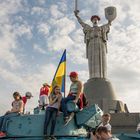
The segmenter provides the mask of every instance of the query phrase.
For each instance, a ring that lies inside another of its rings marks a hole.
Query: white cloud
[[[11,81],[12,85],[13,83],[17,85],[21,85],[22,82],[22,86],[26,87],[25,86],[25,84],[24,86],[25,82],[23,82],[22,78],[16,74],[6,69],[0,68],[1,77],[6,80],[9,81]]]
[[[36,44],[33,45],[34,50],[40,53],[45,54],[46,54],[46,51],[40,46]]]
[[[47,13],[44,8],[38,7],[33,7],[31,10],[31,15],[38,15],[36,14],[40,15],[44,15],[42,14],[46,15]]]
[[[57,26],[57,30],[59,30],[59,34],[62,35],[67,35],[72,32],[75,28],[75,23],[71,20],[66,17],[62,18],[61,19],[56,21],[56,25],[54,26]]]
[[[0,1],[0,10],[1,8],[0,15],[1,20],[0,23],[1,23],[0,30],[1,35],[0,38],[0,45],[1,43],[0,52],[0,58],[2,63],[3,61],[3,65],[7,65],[6,64],[10,65],[14,69],[21,66],[20,62],[17,57],[17,56],[14,52],[14,51],[17,47],[16,33],[13,31],[15,31],[11,21],[11,16],[22,9],[23,7],[20,0],[19,1],[15,0],[11,1],[10,0]],[[28,32],[29,34],[29,30],[24,28],[22,28],[19,30],[23,33]]]
[[[26,37],[28,37],[30,39],[32,37],[31,26],[24,24],[20,24],[22,25],[14,25],[14,32],[16,36],[20,36],[21,38],[22,35],[26,35]]]
[[[84,45],[82,44],[75,44],[75,47],[73,44],[72,48],[67,49],[69,50],[69,57],[68,57],[71,61],[71,62],[79,65],[82,64],[86,64],[87,62],[86,56],[85,53],[86,50]]]
[[[139,92],[139,85],[140,79],[138,75],[140,74],[139,69],[137,69],[133,67],[129,66],[124,66],[120,65],[116,66],[115,64],[115,67],[110,70],[109,71],[109,75],[108,77],[111,81],[115,89],[117,97],[117,99],[121,100],[128,105],[130,111],[137,112],[139,111],[139,105],[137,101],[140,99]],[[135,109],[133,105],[133,104],[135,101]]]
[[[5,1],[0,1],[0,10],[1,8],[0,13],[0,18],[3,20],[0,20],[0,23],[9,23],[9,19],[10,15],[14,14],[19,10],[23,8],[23,6],[21,4],[21,0],[16,1],[18,0],[11,0],[13,1],[9,0],[3,0]]]
[[[80,64],[85,64],[87,63],[86,54],[86,44],[84,42],[84,34],[82,30],[82,27],[81,29],[75,30],[73,34],[71,35],[72,37],[72,39],[74,43],[74,45],[70,48],[69,48],[68,52],[69,50],[69,58],[71,61],[71,62]],[[77,55],[74,55],[75,54]]]
[[[88,70],[82,70],[78,72],[79,76],[78,75],[79,79],[83,82],[83,85],[86,81],[87,83],[87,77],[89,77],[89,73]]]
[[[50,7],[50,11],[53,19],[54,18],[57,19],[63,17],[65,15],[61,12],[59,11],[61,10],[59,10],[57,5],[53,5]]]
[[[58,51],[66,48],[68,51],[68,56],[71,61],[71,62],[80,64],[87,63],[85,53],[85,44],[80,42],[83,42],[84,38],[84,36],[82,32],[82,30],[75,30],[75,23],[71,20],[66,17],[65,17],[58,20],[56,20],[55,24],[53,24],[54,29],[55,27],[53,34],[48,40],[48,46],[49,50],[53,50]],[[74,55],[75,54],[77,55]]]
[[[13,68],[15,68],[20,66],[20,63],[16,56],[16,55],[11,51],[17,48],[17,43],[15,37],[15,36],[11,31],[12,27],[10,25],[6,25],[4,26],[2,27],[4,28],[0,28],[0,32],[1,31],[3,36],[0,37],[0,45],[1,43],[0,52],[0,57],[1,61],[5,61],[3,62],[8,64]]]
[[[44,34],[45,36],[49,35],[49,31],[50,27],[49,26],[47,23],[40,23],[37,27],[37,28],[39,32]]]
[[[38,1],[40,5],[44,5],[46,1],[47,3],[47,0],[38,0]]]
[[[63,50],[67,48],[70,48],[73,44],[74,46],[74,43],[69,36],[60,36],[62,37],[58,36],[53,36],[49,38],[48,45],[49,50],[60,51],[58,50]]]
[[[67,12],[68,8],[67,3],[67,1],[58,1],[58,6],[60,11],[63,13]]]
[[[54,74],[56,70],[56,67],[52,64],[49,64],[45,65],[41,67],[40,67],[39,71],[35,72],[37,73],[31,74],[32,72],[27,75],[22,76],[20,73],[18,74],[3,68],[0,68],[1,77],[5,80],[7,81],[11,81],[11,84],[16,85],[16,86],[18,89],[22,89],[24,91],[29,91],[27,90],[31,91],[30,90],[35,93],[36,93],[42,84],[42,83],[47,82],[48,82],[50,85]]]

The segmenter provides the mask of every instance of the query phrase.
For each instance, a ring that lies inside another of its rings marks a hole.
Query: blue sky
[[[86,82],[88,78],[88,68],[85,51],[85,45],[83,41],[84,36],[81,28],[73,14],[74,6],[74,0],[0,0],[0,46],[0,96],[1,100],[0,105],[0,114],[4,113],[8,109],[10,108],[12,99],[12,93],[15,91],[19,91],[23,96],[26,91],[31,91],[34,96],[27,105],[27,110],[32,110],[38,103],[39,90],[41,86],[45,81],[50,84],[52,80],[60,58],[64,49],[67,49],[67,74],[71,71],[78,71],[80,79],[84,82]],[[112,83],[115,89],[118,99],[121,100],[127,104],[130,111],[136,112],[140,111],[140,53],[139,45],[140,43],[140,17],[139,19],[140,7],[139,0],[98,0],[78,0],[78,7],[80,11],[80,17],[87,23],[91,25],[89,18],[94,14],[98,14],[101,18],[101,25],[107,22],[104,15],[104,8],[111,6],[115,6],[117,9],[117,17],[112,24],[109,36],[108,47],[108,78]],[[67,92],[70,84],[69,79],[67,79]]]

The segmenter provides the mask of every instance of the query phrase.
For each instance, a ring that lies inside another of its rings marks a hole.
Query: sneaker
[[[64,125],[68,125],[67,124],[69,117],[68,116],[64,118]]]
[[[53,136],[51,136],[51,140],[58,140]]]
[[[74,116],[74,113],[71,113],[64,121],[64,126],[65,126],[71,121]]]
[[[6,137],[6,133],[2,132],[0,132],[0,138],[5,137]]]

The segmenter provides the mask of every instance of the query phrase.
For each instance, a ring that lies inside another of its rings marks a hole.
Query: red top
[[[49,89],[46,85],[44,88],[43,86],[40,90],[40,96],[43,95],[47,95],[47,97],[49,93]]]
[[[25,106],[26,102],[27,104],[27,99],[25,95],[24,97],[23,95],[22,100]]]

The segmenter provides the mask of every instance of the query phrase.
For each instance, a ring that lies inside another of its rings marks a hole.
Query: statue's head
[[[93,25],[97,25],[100,20],[100,17],[96,15],[93,15],[91,18],[91,23],[92,21]]]

